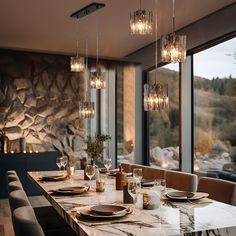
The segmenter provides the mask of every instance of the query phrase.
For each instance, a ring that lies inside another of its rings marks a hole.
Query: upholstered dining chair
[[[195,192],[197,189],[198,178],[197,175],[189,173],[183,172],[178,171],[166,170],[165,177],[166,181],[166,185],[168,188],[172,188],[183,191],[188,191]]]
[[[204,192],[209,193],[209,198],[225,203],[229,204],[234,205],[236,206],[236,183],[231,181],[223,180],[215,178],[205,177],[203,177],[199,179],[198,188],[197,190],[200,192]]]
[[[21,206],[23,207],[16,208],[13,212],[12,218],[13,222],[13,225],[15,233],[16,236],[43,236],[45,235],[39,223],[38,222],[33,210],[31,206]]]
[[[11,181],[10,183],[9,181],[7,188],[8,186],[8,193],[9,193],[16,190],[23,190],[23,189],[22,185],[20,181]]]
[[[31,206],[27,196],[23,190],[16,190],[9,193],[9,201],[12,214],[13,212],[13,211],[17,208],[24,206]]]
[[[12,181],[19,181],[19,178],[17,174],[10,174],[6,176],[7,180],[8,183]]]
[[[124,172],[129,173],[127,172],[132,172],[132,168],[131,164],[127,163],[121,163],[121,166]]]
[[[16,171],[14,170],[8,170],[7,173],[7,175],[14,174],[12,175],[17,175]]]
[[[148,179],[165,179],[165,170],[157,167],[145,166],[143,168],[143,178]]]

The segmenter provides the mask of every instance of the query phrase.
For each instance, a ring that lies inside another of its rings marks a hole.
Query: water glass
[[[154,189],[160,192],[161,196],[162,195],[165,193],[166,187],[166,180],[164,179],[155,179]]]
[[[59,169],[60,170],[61,170],[62,164],[62,157],[57,157],[56,159],[56,163]]]
[[[92,178],[95,174],[95,166],[93,165],[87,165],[85,169],[85,172],[89,179],[91,180]]]
[[[66,166],[68,163],[68,157],[66,156],[62,156],[62,159],[61,164],[65,171]]]
[[[131,196],[132,196],[134,202],[135,202],[137,197],[138,191],[138,187],[136,179],[129,179],[128,182],[128,192],[130,195]]]
[[[134,168],[133,171],[133,176],[137,181],[141,182],[141,181],[143,177],[143,173],[142,168]]]
[[[112,164],[112,159],[111,158],[107,158],[105,159],[104,160],[104,165],[107,170],[107,171],[111,168]]]

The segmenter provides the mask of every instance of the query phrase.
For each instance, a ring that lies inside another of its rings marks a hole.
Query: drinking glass
[[[134,203],[135,203],[137,196],[138,190],[137,181],[134,179],[129,179],[128,182],[128,193],[132,196]]]
[[[89,179],[90,181],[92,178],[95,174],[95,166],[93,165],[87,165],[85,169],[85,172]]]
[[[62,159],[62,160],[61,164],[65,171],[65,168],[68,163],[68,157],[67,156],[63,156]]]
[[[57,157],[56,159],[56,163],[59,169],[60,170],[61,170],[62,164],[62,157]]]
[[[104,165],[107,170],[107,171],[111,168],[112,164],[112,159],[111,158],[107,158],[105,159],[104,160]]]
[[[143,177],[143,175],[142,168],[134,168],[133,171],[133,176],[137,181],[141,182],[141,181]]]
[[[155,181],[154,188],[158,191],[159,191],[162,196],[165,192],[166,188],[166,180],[164,179],[155,179]]]

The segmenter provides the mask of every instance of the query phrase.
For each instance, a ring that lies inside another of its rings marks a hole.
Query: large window
[[[167,110],[155,111],[149,112],[148,117],[149,141],[149,164],[159,166],[163,168],[172,169],[179,169],[179,64],[170,64],[165,66],[164,66],[157,69],[157,76],[158,82],[164,83],[168,83],[169,93],[169,109]],[[154,83],[155,79],[155,70],[153,70],[148,73],[148,77],[149,83]]]
[[[200,170],[219,170],[223,168],[226,163],[231,163],[233,156],[235,159],[236,153],[236,72],[236,38],[234,38],[225,42],[198,53],[193,56],[194,82],[194,164],[195,171]]]

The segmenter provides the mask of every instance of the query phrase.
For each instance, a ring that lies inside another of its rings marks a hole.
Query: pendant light
[[[94,108],[95,106],[94,102],[91,102],[90,99],[90,91],[88,89],[88,79],[89,81],[88,74],[88,51],[87,40],[86,42],[86,60],[85,71],[84,75],[86,87],[85,90],[85,101],[83,101],[79,102],[79,116],[81,119],[85,119],[94,118],[95,112]]]
[[[155,26],[155,80],[154,84],[144,84],[144,110],[147,111],[153,111],[166,109],[169,107],[168,92],[168,84],[162,84],[157,82],[157,9],[155,16],[156,14],[155,21],[156,19]],[[157,7],[157,0],[156,1],[156,9]]]
[[[91,88],[96,89],[104,89],[106,87],[105,76],[105,72],[102,72],[101,68],[99,67],[98,58],[98,43],[99,45],[98,38],[98,27],[97,25],[97,29],[96,44],[96,70],[95,72],[91,72],[90,84]]]
[[[153,16],[152,11],[143,10],[141,6],[141,0],[140,1],[140,9],[132,12],[130,14],[130,31],[131,35],[148,35],[152,34],[153,28],[152,24],[152,20]]]
[[[83,72],[85,68],[84,57],[79,56],[79,41],[77,37],[76,50],[76,55],[75,57],[71,57],[70,60],[70,64],[71,72]],[[78,38],[78,34],[77,32],[77,36]]]
[[[183,62],[186,58],[186,35],[177,35],[175,32],[175,0],[173,0],[172,5],[173,9],[172,10],[172,33],[168,34],[169,35],[162,36],[161,41],[161,58],[162,62],[171,63],[176,63]]]

